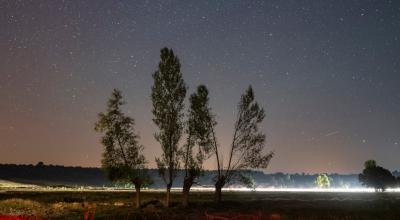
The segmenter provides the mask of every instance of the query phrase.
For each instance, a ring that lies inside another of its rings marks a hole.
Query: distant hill
[[[35,165],[0,164],[0,179],[23,183],[32,184],[58,186],[56,185],[71,186],[93,186],[97,187],[106,186],[116,186],[106,178],[102,169],[98,168],[68,167],[56,165],[45,165],[41,162]],[[258,187],[309,188],[315,187],[315,181],[318,174],[290,174],[280,173],[266,174],[260,171],[247,171],[247,174],[252,176],[255,182]],[[351,174],[347,175],[339,174],[329,174],[331,181],[331,187],[361,187],[358,178],[358,174]],[[205,171],[204,175],[198,181],[200,186],[213,186],[212,178],[216,176],[216,171]],[[154,182],[151,188],[165,188],[164,183],[158,175],[157,169],[149,169],[148,171]],[[183,171],[180,171],[174,183],[174,187],[181,187],[183,179]],[[399,174],[397,171],[393,174]],[[239,183],[233,183],[237,186]]]

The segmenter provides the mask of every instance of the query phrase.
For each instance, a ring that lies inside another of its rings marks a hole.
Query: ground
[[[31,189],[34,188],[39,187],[39,186],[31,184],[28,184],[16,182],[5,180],[0,179],[0,190],[20,188],[27,188]]]
[[[134,208],[134,191],[115,191],[71,190],[33,190],[19,189],[15,190],[3,189],[0,193],[0,215],[14,215],[39,216],[45,219],[84,219],[85,212],[95,213],[95,219],[138,219],[146,217],[146,219],[204,219],[204,213],[234,216],[240,214],[252,214],[260,216],[264,219],[268,219],[273,214],[281,219],[362,219],[400,219],[400,193],[374,193],[300,192],[223,192],[223,203],[217,205],[213,201],[213,192],[192,192],[190,196],[190,207],[184,208],[180,205],[181,192],[172,192],[172,208],[164,208],[161,202],[164,198],[164,192],[156,191],[144,191],[142,195],[143,207],[140,211]]]

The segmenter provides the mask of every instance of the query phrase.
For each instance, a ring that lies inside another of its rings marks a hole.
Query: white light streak
[[[272,188],[257,188],[253,190],[254,189],[244,188],[225,188],[221,189],[224,191],[233,192],[249,192],[253,191],[258,192],[316,192],[316,193],[320,192],[322,193],[327,192],[348,193],[373,193],[376,191],[372,188],[318,188],[276,188],[270,187]],[[192,187],[191,190],[195,191],[199,191],[210,192],[214,191],[214,188],[208,187]],[[400,192],[400,188],[390,188],[385,191],[386,192],[394,192],[398,193]],[[179,188],[173,188],[174,191],[180,191],[183,189]]]

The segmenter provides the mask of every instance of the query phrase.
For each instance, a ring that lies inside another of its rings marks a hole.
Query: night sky
[[[124,110],[136,120],[136,129],[140,135],[150,167],[155,167],[154,158],[162,153],[153,135],[157,128],[152,121],[150,92],[153,82],[152,75],[158,65],[160,48],[171,47],[181,60],[183,77],[189,87],[188,95],[193,92],[198,84],[204,84],[210,89],[211,105],[218,121],[217,134],[221,147],[227,150],[231,141],[237,104],[243,91],[251,84],[255,91],[256,98],[265,109],[267,116],[262,125],[267,136],[268,148],[276,153],[267,172],[328,172],[347,173],[360,172],[365,160],[374,159],[383,166],[392,170],[400,168],[400,1],[289,1],[96,1],[27,1],[0,1],[0,163],[13,163],[36,164],[39,160],[45,163],[79,166],[100,166],[102,147],[97,133],[93,129],[98,113],[105,110],[105,104],[113,88],[119,88],[128,103]],[[205,168],[212,169],[216,166],[215,160],[209,160]]]

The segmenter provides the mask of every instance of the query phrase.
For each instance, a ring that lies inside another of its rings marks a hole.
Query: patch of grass
[[[0,200],[0,213],[4,214],[17,215],[31,215],[40,216],[44,214],[44,212],[45,208],[38,202],[27,199],[22,199],[14,198],[16,199],[12,199]]]
[[[27,215],[34,215],[59,219],[83,219],[84,213],[89,210],[95,210],[95,219],[132,219],[144,217],[148,219],[202,219],[205,212],[232,215],[239,214],[256,214],[266,217],[272,214],[280,215],[281,219],[297,220],[330,219],[334,220],[339,219],[400,219],[400,193],[320,193],[304,192],[300,193],[286,192],[223,192],[223,202],[219,204],[213,203],[213,192],[191,192],[190,197],[190,206],[186,208],[181,207],[181,192],[172,192],[172,202],[170,208],[166,208],[162,205],[165,198],[164,192],[143,191],[142,196],[142,209],[135,209],[134,193],[130,191],[18,191],[0,192],[0,214]]]

